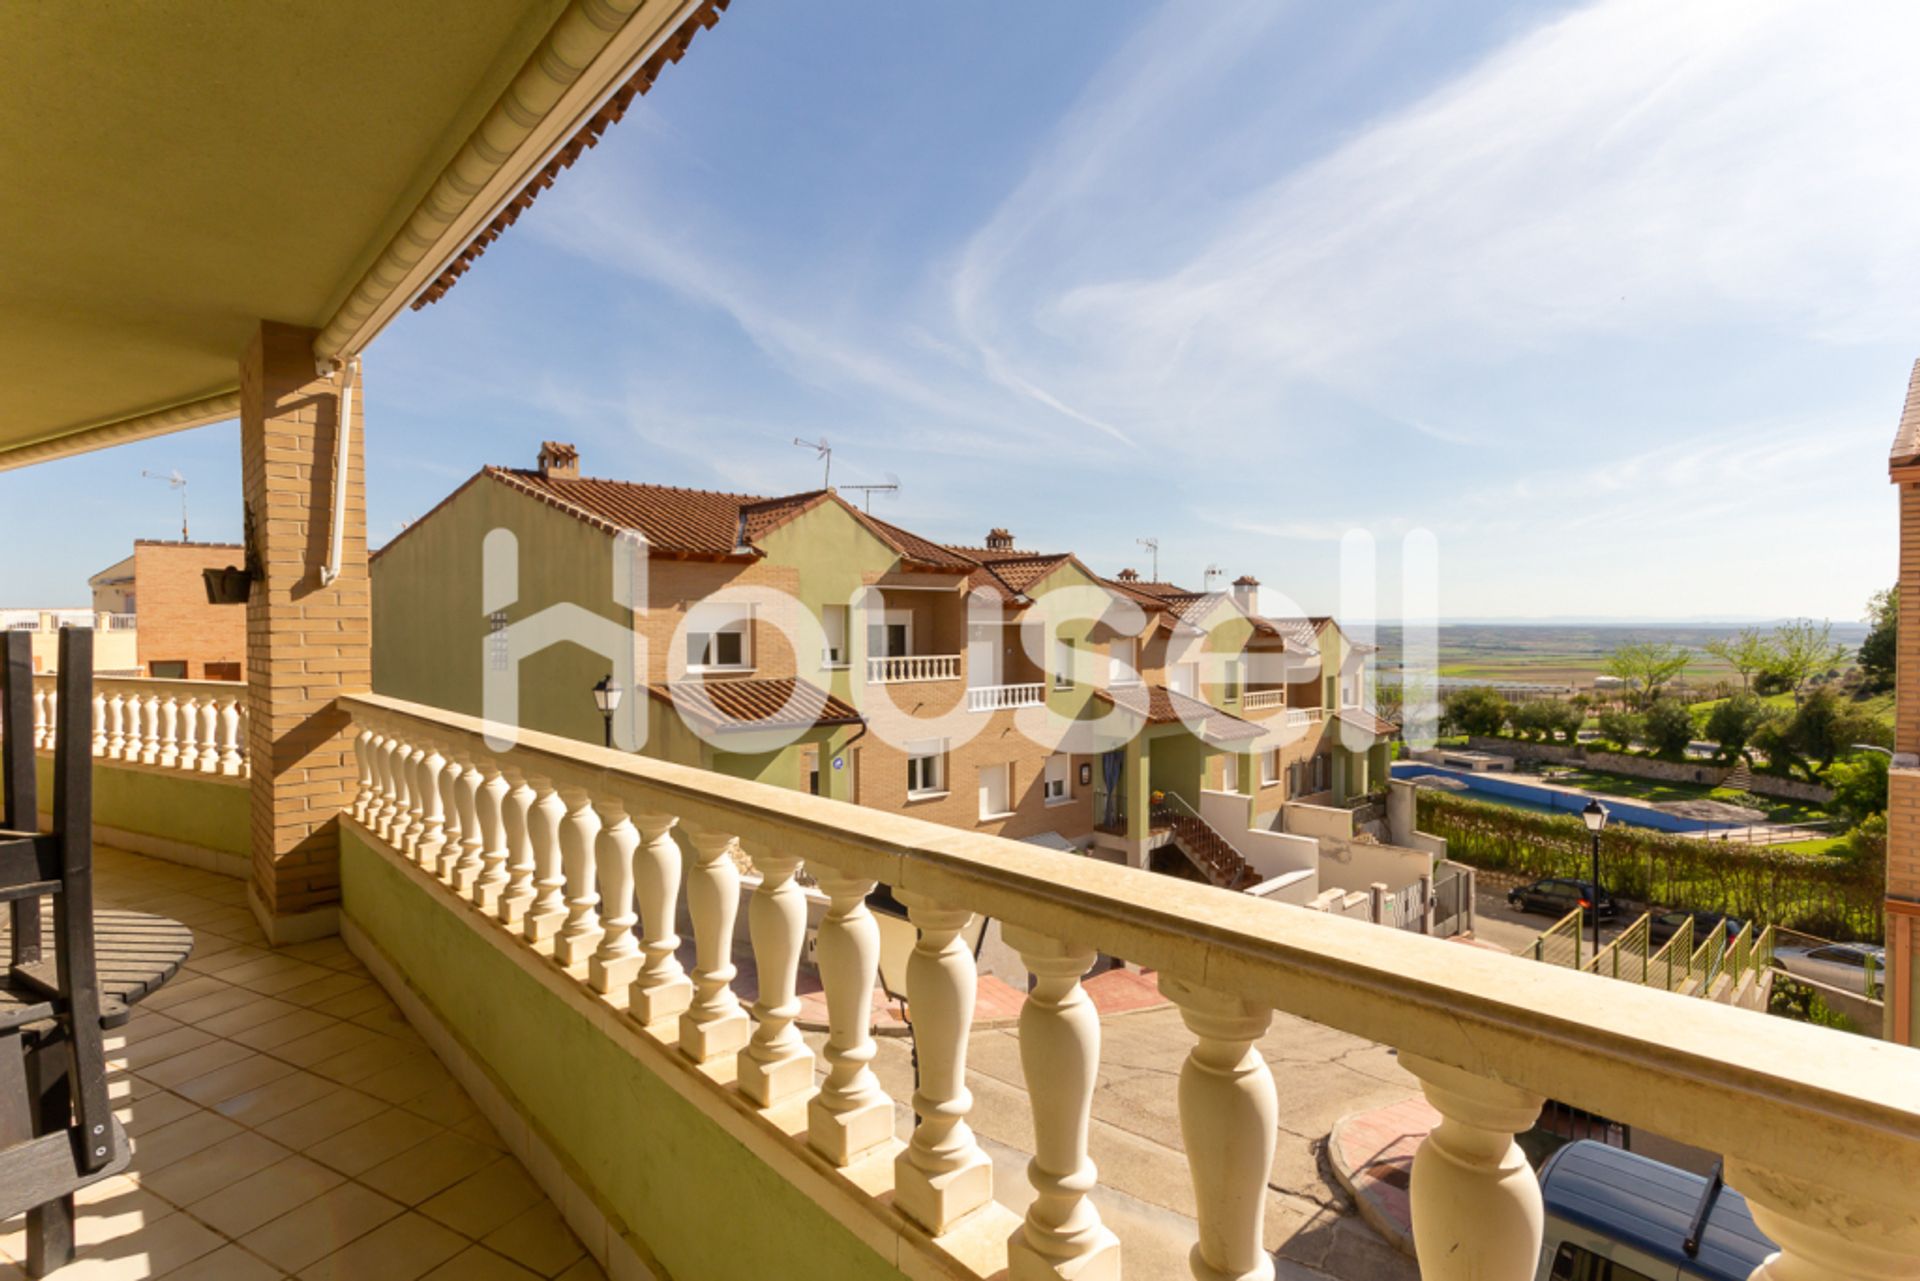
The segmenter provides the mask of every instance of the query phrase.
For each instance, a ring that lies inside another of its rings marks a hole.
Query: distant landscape
[[[1740,624],[1634,624],[1612,625],[1503,623],[1499,624],[1442,624],[1439,629],[1439,676],[1444,679],[1588,686],[1605,669],[1606,656],[1621,644],[1666,641],[1685,647],[1695,655],[1681,677],[1696,687],[1736,678],[1729,666],[1703,649],[1710,640],[1738,634]],[[1375,641],[1380,646],[1377,672],[1391,680],[1402,667],[1403,627],[1383,623],[1376,628]],[[1854,651],[1869,632],[1866,622],[1833,622],[1832,639]],[[1758,624],[1764,631],[1773,624]]]

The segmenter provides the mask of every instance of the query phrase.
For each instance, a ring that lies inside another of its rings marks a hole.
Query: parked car
[[[1680,930],[1688,919],[1693,920],[1693,936],[1696,946],[1710,937],[1713,928],[1724,927],[1729,943],[1737,937],[1746,924],[1739,919],[1714,912],[1673,910],[1653,915],[1649,922],[1650,940],[1656,944],[1664,943]]]
[[[1838,943],[1813,946],[1776,946],[1773,953],[1775,965],[1790,974],[1860,995],[1867,995],[1867,969],[1869,958],[1873,964],[1875,987],[1882,985],[1886,961],[1884,949],[1877,945],[1853,943]]]
[[[1778,1248],[1757,1229],[1742,1194],[1711,1179],[1593,1141],[1577,1141],[1558,1150],[1540,1170],[1546,1227],[1536,1281],[1744,1281]]]
[[[1601,920],[1618,915],[1618,907],[1611,895],[1595,887],[1591,882],[1566,878],[1545,878],[1510,890],[1507,897],[1509,904],[1522,911],[1544,913],[1556,916],[1563,916],[1577,907],[1584,908],[1597,904],[1596,911]]]

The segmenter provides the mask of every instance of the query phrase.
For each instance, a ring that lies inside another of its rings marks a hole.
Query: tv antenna
[[[1158,570],[1158,555],[1160,547],[1158,538],[1140,538],[1136,541],[1139,546],[1149,551],[1152,559],[1152,572],[1150,581],[1156,582],[1160,581]]]
[[[809,441],[799,438],[794,439],[793,444],[798,447],[814,449],[818,458],[824,461],[823,488],[830,488],[831,461],[832,449],[824,435],[817,441]]]
[[[1203,572],[1203,591],[1212,591],[1214,582],[1218,578],[1224,576],[1224,570],[1215,563],[1209,563]]]
[[[897,495],[900,489],[898,477],[889,472],[885,483],[849,485],[843,487],[849,490],[862,493],[864,497],[864,506],[867,513],[871,513],[871,501],[873,494],[878,493],[890,495]]]
[[[188,481],[176,468],[165,474],[143,469],[141,474],[145,478],[156,479],[165,482],[171,490],[179,491],[181,498],[182,530],[182,542],[189,541],[187,495]]]

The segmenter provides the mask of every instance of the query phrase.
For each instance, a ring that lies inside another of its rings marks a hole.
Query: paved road
[[[1513,951],[1530,944],[1539,933],[1552,925],[1556,918],[1542,914],[1523,913],[1507,904],[1505,887],[1490,887],[1477,890],[1475,905],[1475,936]],[[1602,945],[1610,941],[1637,917],[1637,911],[1629,910],[1613,921],[1602,923]],[[1583,944],[1583,956],[1587,954]]]

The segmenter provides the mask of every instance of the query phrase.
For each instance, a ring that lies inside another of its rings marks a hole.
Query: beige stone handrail
[[[921,930],[907,982],[923,1056],[918,1128],[896,1163],[892,1205],[937,1238],[991,1196],[990,1172],[965,1126],[964,1064],[975,975],[957,934],[971,913],[993,916],[1037,978],[1019,1025],[1035,1128],[1034,1204],[1008,1244],[1013,1277],[1084,1275],[1117,1245],[1084,1195],[1096,1177],[1084,1147],[1100,1030],[1079,981],[1099,951],[1154,969],[1197,1040],[1178,1090],[1201,1227],[1196,1276],[1262,1276],[1261,1216],[1275,1140],[1274,1081],[1253,1045],[1276,1009],[1396,1047],[1445,1120],[1421,1148],[1413,1174],[1414,1235],[1425,1277],[1523,1281],[1534,1274],[1541,1238],[1540,1191],[1515,1142],[1547,1097],[1726,1155],[1728,1175],[1792,1265],[1766,1276],[1907,1276],[1920,1264],[1920,1052],[1359,922],[542,734],[491,742],[480,719],[368,694],[341,700],[355,722],[362,783],[353,813],[375,833],[528,940],[554,940],[555,957],[589,961],[595,991],[630,986],[629,1010],[650,1023],[678,1015],[680,1052],[694,1060],[738,1054],[739,1088],[763,1105],[807,1091],[813,1074],[779,987],[800,962],[792,875],[803,861],[832,903],[819,931],[818,962],[831,1013],[825,1081],[810,1102],[805,1144],[842,1167],[891,1140],[893,1107],[867,1067],[878,939],[864,898],[877,882],[891,887]],[[740,849],[764,875],[749,915],[763,995],[750,1020],[732,994],[727,949],[738,882],[729,849]],[[691,976],[681,971],[673,928],[684,866],[699,958]],[[638,887],[639,917],[598,918],[599,884]],[[670,832],[691,833],[689,860]]]
[[[96,676],[92,683],[92,756],[196,773],[236,776],[247,774],[247,686],[241,682]],[[34,676],[33,728],[35,749],[51,751],[56,741],[57,676],[44,674]]]

